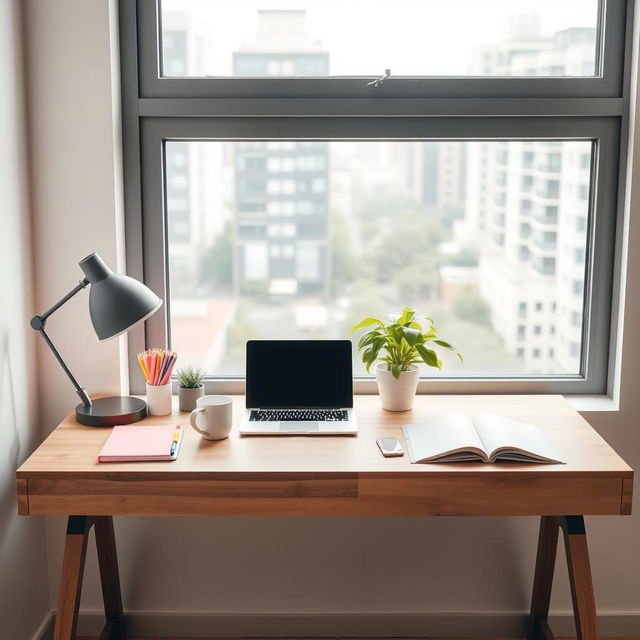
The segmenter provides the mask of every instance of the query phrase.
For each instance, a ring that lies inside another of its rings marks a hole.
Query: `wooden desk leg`
[[[567,559],[575,620],[577,640],[599,640],[599,635],[594,594],[589,562],[584,521],[582,516],[543,516],[541,520],[528,635],[528,640],[554,640],[554,635],[548,623],[548,616],[559,530],[562,529]]]
[[[557,522],[552,516],[541,516],[539,535],[530,618],[530,626],[528,634],[528,640],[549,640],[546,632],[549,628],[547,623],[555,565],[559,527]]]
[[[557,519],[563,531],[572,596],[577,640],[598,640],[599,634],[596,608],[587,545],[586,533],[583,516],[567,516]]]
[[[58,599],[53,640],[73,640],[76,630],[82,583],[86,554],[88,534],[93,522],[91,518],[86,516],[69,516],[68,521]]]
[[[103,597],[106,620],[106,624],[103,635],[110,640],[126,640],[123,610],[118,569],[113,520],[111,516],[100,516],[95,518],[95,534]]]
[[[126,640],[115,545],[115,540],[112,516],[69,516],[68,521],[53,640],[74,640],[76,631],[88,537],[91,527],[95,526],[96,542],[105,610],[106,622],[99,640]]]

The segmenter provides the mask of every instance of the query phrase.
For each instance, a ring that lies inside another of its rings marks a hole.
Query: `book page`
[[[474,460],[485,457],[485,451],[481,440],[470,418],[462,414],[448,414],[423,423],[402,425],[411,462]],[[470,455],[450,456],[464,452]]]
[[[519,461],[564,462],[560,457],[554,446],[537,426],[521,422],[496,414],[485,413],[475,417],[473,421],[479,436],[490,458],[497,453],[501,459]]]

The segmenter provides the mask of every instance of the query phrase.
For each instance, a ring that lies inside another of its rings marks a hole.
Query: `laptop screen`
[[[247,342],[246,375],[246,402],[248,408],[349,408],[353,406],[352,347],[350,340],[251,340]]]

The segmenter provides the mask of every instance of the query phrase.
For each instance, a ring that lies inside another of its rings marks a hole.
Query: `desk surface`
[[[236,427],[229,438],[222,441],[205,441],[189,426],[189,414],[174,410],[173,416],[146,418],[147,423],[175,422],[186,428],[178,460],[174,462],[98,464],[97,455],[111,431],[79,425],[70,414],[17,471],[20,514],[241,515],[431,515],[444,514],[493,515],[630,514],[633,471],[561,396],[417,396],[413,411],[398,413],[382,411],[378,396],[357,396],[355,405],[360,431],[357,437],[333,436],[239,437]],[[461,463],[412,465],[407,457],[383,459],[374,441],[381,436],[395,436],[403,443],[401,424],[422,421],[453,411],[474,414],[488,410],[538,425],[568,460],[568,465],[494,464]],[[234,424],[240,420],[245,402],[243,396],[234,397]]]

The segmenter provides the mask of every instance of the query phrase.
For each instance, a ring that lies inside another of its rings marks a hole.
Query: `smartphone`
[[[396,438],[388,437],[382,437],[377,439],[377,444],[381,451],[383,456],[390,457],[403,456],[404,452],[400,443]]]

